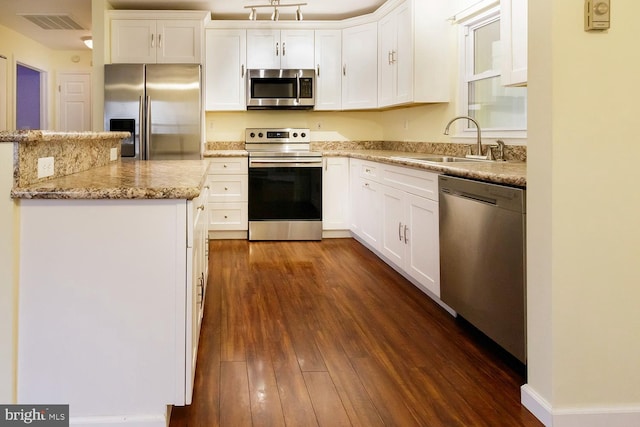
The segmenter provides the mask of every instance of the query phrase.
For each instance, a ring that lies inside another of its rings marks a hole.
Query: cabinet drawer
[[[210,189],[209,194],[209,202],[246,202],[248,199],[248,175],[209,175],[208,180]]]
[[[248,157],[225,157],[223,158],[214,158],[210,159],[209,174],[248,174]]]
[[[370,180],[378,181],[379,177],[380,164],[364,161],[359,166],[359,176],[363,178],[372,179]]]
[[[209,230],[248,230],[248,206],[246,202],[242,202],[240,203],[209,203]]]
[[[406,192],[412,194],[430,199],[436,201],[438,200],[438,174],[436,173],[418,170],[415,169],[390,165],[383,165],[382,170],[382,183],[389,186]]]

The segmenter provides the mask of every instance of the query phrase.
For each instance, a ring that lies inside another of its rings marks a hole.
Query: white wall
[[[640,425],[640,341],[637,337],[640,330],[640,223],[640,169],[637,163],[640,153],[636,129],[637,103],[640,93],[636,80],[640,72],[640,52],[637,47],[637,17],[640,13],[640,3],[635,0],[612,1],[611,29],[606,33],[583,32],[583,2],[538,0],[529,2],[529,41],[528,248],[528,275],[529,387],[551,406],[555,425]],[[603,414],[613,409],[630,417],[620,424],[621,415],[610,415],[609,423],[595,424],[595,417],[578,414],[587,409]]]

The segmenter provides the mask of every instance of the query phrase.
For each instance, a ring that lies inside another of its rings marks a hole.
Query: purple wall
[[[40,76],[40,72],[18,64],[17,67],[17,83],[16,106],[16,129],[40,129],[41,125],[40,110],[40,95],[41,89]]]

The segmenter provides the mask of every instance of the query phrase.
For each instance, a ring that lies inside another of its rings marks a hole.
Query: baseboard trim
[[[521,402],[526,409],[528,410],[547,427],[551,427],[553,424],[553,419],[551,405],[530,387],[526,384],[521,387]]]
[[[162,427],[166,427],[168,423],[165,415],[125,416],[107,416],[85,417],[70,417],[69,422],[70,426],[79,427]]]
[[[521,403],[547,427],[619,427],[640,426],[640,407],[599,407],[552,409],[550,404],[530,387],[526,384],[521,387]]]

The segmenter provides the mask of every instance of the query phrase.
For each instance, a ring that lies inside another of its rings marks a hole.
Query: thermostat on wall
[[[585,31],[606,30],[610,28],[610,0],[585,0]]]

